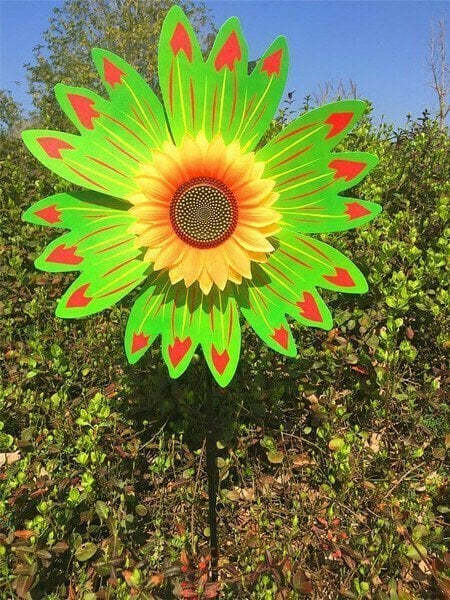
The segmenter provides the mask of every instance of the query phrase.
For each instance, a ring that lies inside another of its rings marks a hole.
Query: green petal
[[[239,361],[241,342],[241,331],[236,302],[232,292],[233,286],[229,286],[222,292],[215,285],[210,293],[203,297],[201,319],[199,329],[199,335],[204,355],[213,376],[220,386],[225,387],[230,382],[234,375]]]
[[[170,303],[166,309],[166,317],[163,327],[161,347],[163,357],[168,367],[170,376],[177,379],[188,367],[199,341],[199,326],[201,318],[201,294],[196,284],[187,289],[183,283],[178,283],[174,288]]]
[[[158,55],[158,67],[159,79],[167,117],[175,143],[180,144],[185,134],[195,135],[201,130],[203,122],[205,66],[199,44],[191,24],[182,10],[177,6],[173,6],[169,11],[164,21],[159,42]]]
[[[282,97],[287,77],[289,61],[287,43],[285,38],[280,36],[272,44],[258,62],[254,70],[248,78],[244,109],[242,115],[241,123],[236,137],[240,140],[241,146],[245,151],[252,150],[264,134],[272,120],[279,105]]]
[[[245,95],[247,84],[247,68],[248,64],[247,45],[237,18],[233,17],[226,21],[219,31],[208,59],[205,72],[205,107],[203,111],[203,124],[202,128],[207,138],[210,140],[220,132],[226,144],[232,142],[235,138],[241,122],[245,104]]]
[[[56,194],[36,202],[23,213],[22,220],[35,224],[68,229],[78,229],[84,226],[96,222],[112,215],[119,216],[129,208],[128,204],[110,196],[90,191],[76,192]]]
[[[29,130],[22,133],[23,140],[30,151],[42,164],[60,176],[77,185],[99,192],[113,195],[120,198],[126,198],[131,194],[137,192],[140,188],[132,179],[138,173],[139,165],[135,159],[135,166],[128,162],[126,158],[121,162],[121,152],[114,148],[103,140],[97,144],[93,142],[92,147],[86,146],[86,137],[46,130]]]
[[[170,140],[170,134],[168,130],[164,109],[160,101],[144,79],[124,60],[112,53],[95,47],[92,51],[92,57],[110,98],[113,109],[126,114],[136,127],[136,131],[145,132],[155,148],[161,148],[164,141]]]
[[[305,113],[293,121],[256,153],[256,160],[266,162],[264,174],[268,177],[280,181],[297,175],[295,169],[306,164],[314,165],[316,160],[324,160],[335,146],[343,139],[364,113],[366,106],[365,102],[357,100],[347,100],[331,103]]]
[[[64,318],[78,318],[96,313],[115,304],[136,287],[145,279],[148,265],[140,260],[122,261],[113,260],[109,269],[105,272],[106,263],[101,265],[101,269],[96,269],[92,263],[92,268],[82,273],[69,288],[60,300],[56,310],[56,316]]]
[[[260,277],[259,284],[255,281],[241,287],[239,298],[239,309],[257,335],[271,348],[282,354],[293,357],[297,355],[297,351],[290,327],[285,316],[289,302],[281,303],[279,297],[266,285],[271,281],[257,265],[254,269]]]
[[[305,287],[319,287],[347,293],[363,293],[367,291],[367,283],[361,271],[344,255],[329,245],[307,236],[283,230],[279,234],[279,247],[271,254],[267,263],[262,266],[263,270],[267,273],[271,280],[277,281],[287,289],[292,288],[299,282]]]
[[[128,361],[132,364],[136,363],[145,353],[158,336],[163,331],[167,314],[167,306],[170,302],[172,290],[172,286],[166,275],[160,272],[150,274],[144,289],[135,302],[130,312],[125,334],[125,349]]]
[[[365,224],[377,216],[382,210],[380,205],[372,202],[338,196],[320,195],[312,200],[308,199],[296,202],[279,200],[276,206],[277,211],[283,215],[283,219],[279,222],[280,226],[285,227],[293,231],[308,233],[319,233],[340,231],[355,228]]]
[[[130,226],[137,220],[126,212],[112,211],[108,214],[104,214],[102,218],[61,236],[49,244],[41,256],[35,261],[35,265],[38,269],[51,272],[60,272],[76,270],[104,273],[123,263],[128,264],[132,263],[134,259],[141,256],[141,252],[136,245],[136,235],[129,232]]]

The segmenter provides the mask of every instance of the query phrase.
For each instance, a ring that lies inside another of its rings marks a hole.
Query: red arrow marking
[[[331,138],[335,136],[345,129],[352,119],[355,113],[349,112],[344,112],[342,113],[334,113],[329,116],[325,123],[331,125],[331,128],[325,139]]]
[[[83,285],[72,293],[66,304],[66,308],[81,308],[87,306],[91,302],[93,298],[85,295],[85,293],[90,284],[88,283]]]
[[[283,49],[281,48],[272,54],[265,58],[262,66],[261,71],[266,71],[268,76],[273,75],[275,72],[278,76],[280,73],[281,64]]]
[[[172,364],[175,368],[179,364],[189,350],[192,344],[192,340],[188,337],[181,341],[178,337],[176,337],[173,345],[169,345],[168,348],[169,356]]]
[[[214,64],[217,71],[220,71],[224,66],[228,67],[230,71],[233,71],[235,67],[234,63],[242,58],[241,48],[239,42],[238,38],[235,32],[233,31],[228,38],[218,53]]]
[[[49,157],[57,159],[62,159],[61,150],[70,149],[75,149],[70,144],[60,139],[52,137],[42,137],[35,140],[38,142]]]
[[[131,353],[135,353],[141,350],[147,346],[150,338],[150,336],[147,336],[142,333],[137,334],[133,332],[132,344]]]
[[[180,50],[184,52],[190,62],[192,61],[192,47],[190,39],[188,33],[185,28],[181,23],[178,23],[176,27],[170,42],[174,55],[177,55]]]
[[[123,71],[108,59],[104,56],[103,61],[104,79],[113,89],[116,84],[122,83],[121,80],[126,73]]]
[[[331,283],[337,286],[348,287],[354,287],[355,283],[349,272],[345,268],[335,267],[335,275],[329,276],[323,276],[323,278],[327,280]]]
[[[65,244],[61,244],[54,249],[48,256],[46,259],[46,262],[51,262],[72,265],[76,265],[80,264],[83,260],[83,258],[75,254],[77,247],[76,245],[70,247],[66,247]]]

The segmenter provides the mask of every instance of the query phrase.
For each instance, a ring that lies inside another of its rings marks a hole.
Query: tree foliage
[[[12,95],[8,90],[0,89],[0,135],[15,134],[19,131],[23,119],[22,108],[20,104],[16,101],[14,99]]]
[[[27,65],[29,87],[38,118],[44,125],[49,124],[54,128],[63,123],[61,112],[54,98],[53,89],[58,82],[73,85],[82,85],[101,92],[98,75],[91,59],[90,52],[93,47],[99,47],[116,53],[136,68],[154,89],[158,89],[157,68],[157,45],[163,19],[174,0],[67,0],[61,8],[55,8],[48,28],[43,34],[43,43],[34,49],[34,61]],[[204,4],[186,0],[182,0],[179,4],[185,11],[205,46],[214,27]]]

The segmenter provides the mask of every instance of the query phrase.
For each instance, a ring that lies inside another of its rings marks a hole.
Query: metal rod
[[[216,502],[217,504],[217,483],[218,479],[217,464],[217,453],[216,438],[214,416],[214,406],[212,377],[208,366],[205,359],[204,363],[205,381],[205,400],[206,422],[206,466],[208,481],[209,521],[211,556],[211,580],[217,581],[218,551],[217,520]]]

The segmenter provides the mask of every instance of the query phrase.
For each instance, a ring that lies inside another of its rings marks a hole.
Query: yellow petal
[[[231,269],[245,277],[251,277],[249,253],[232,237],[231,237],[221,245],[221,248],[226,255],[229,264]]]
[[[213,282],[222,290],[224,289],[228,278],[228,271],[229,265],[225,254],[220,247],[216,248],[207,249],[203,251],[205,257],[203,257],[205,266]]]
[[[137,205],[148,202],[148,197],[142,192],[138,192],[140,193],[134,193],[128,196],[127,197],[127,201],[134,205]]]
[[[171,185],[175,190],[186,181],[182,170],[180,167],[178,162],[168,154],[163,152],[154,152],[153,157],[154,165],[159,173],[160,178]]]
[[[260,161],[261,162],[255,162],[254,165],[252,174],[252,178],[257,179],[258,179],[262,178],[265,167],[265,163]]]
[[[238,188],[233,189],[238,205],[243,207],[260,205],[262,200],[272,191],[274,184],[273,180],[263,179],[258,179],[247,182]]]
[[[272,224],[278,221],[282,218],[281,214],[274,210],[269,208],[261,207],[255,206],[257,207],[250,207],[239,210],[239,222],[256,227],[264,227]]]
[[[147,230],[139,236],[139,246],[159,247],[162,243],[166,245],[167,241],[172,238],[179,239],[173,232],[171,228],[166,225],[158,225],[156,226],[148,226]]]
[[[274,248],[266,238],[256,229],[239,224],[232,236],[242,247],[248,250],[263,252],[269,252],[274,250]]]
[[[223,176],[223,181],[234,193],[234,189],[242,185],[248,181],[253,169],[253,157],[247,154],[240,157],[228,166]]]
[[[183,139],[181,146],[178,149],[178,155],[177,160],[186,182],[194,178],[204,176],[204,151],[199,146],[196,140],[187,134]]]
[[[221,135],[217,135],[209,145],[205,155],[205,169],[206,167],[205,175],[217,179],[221,180],[226,168],[226,149]]]
[[[237,284],[241,284],[242,282],[242,276],[231,268],[229,268],[229,272],[228,277],[230,281]],[[251,278],[251,273],[250,276]]]
[[[202,292],[206,295],[208,295],[212,287],[213,283],[213,282],[208,272],[205,268],[203,268],[198,280]]]
[[[187,287],[188,287],[198,279],[203,268],[203,262],[202,251],[198,249],[193,247],[187,246],[185,252],[183,259],[181,263],[181,268],[184,280]]]
[[[170,223],[170,218],[169,207],[170,206],[158,203],[150,204],[134,206],[128,212],[137,218],[140,223],[145,223],[152,224],[163,221],[168,224]]]
[[[271,224],[273,225],[268,225],[260,229],[260,231],[264,236],[268,237],[274,235],[280,231],[280,226],[276,224]]]
[[[164,268],[168,268],[179,263],[182,259],[184,254],[185,248],[185,244],[177,238],[172,240],[165,246],[161,248],[159,253],[155,261],[154,266],[154,270],[159,270]]]
[[[179,264],[174,266],[170,267],[168,272],[171,283],[174,284],[182,280],[183,279],[183,275],[182,270],[180,262]]]
[[[143,193],[147,196],[147,201],[152,198],[167,202],[170,202],[177,188],[167,183],[160,177],[151,177],[142,175],[136,178],[138,183],[142,187]]]

